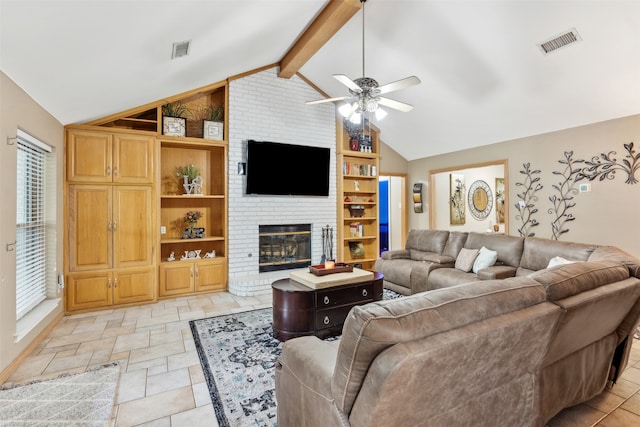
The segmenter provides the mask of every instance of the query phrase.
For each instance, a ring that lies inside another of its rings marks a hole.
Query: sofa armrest
[[[281,354],[277,361],[275,368],[275,387],[277,403],[277,418],[279,427],[293,427],[304,426],[308,427],[341,426],[348,426],[347,415],[336,408],[331,391],[331,384],[338,351],[339,341],[325,342],[314,336],[307,336],[292,339],[284,343]]]
[[[403,249],[399,250],[392,250],[386,251],[381,253],[381,258],[385,260],[402,259],[410,259],[410,254],[409,250]]]
[[[481,280],[486,280],[503,279],[515,276],[517,268],[506,265],[501,265],[499,266],[493,266],[479,270],[477,273],[477,278]]]

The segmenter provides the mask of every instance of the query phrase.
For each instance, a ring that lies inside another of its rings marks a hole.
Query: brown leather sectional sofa
[[[445,257],[455,252],[452,245],[474,245],[482,238],[482,245],[497,250],[499,263],[494,274],[514,274],[502,279],[461,272],[459,285],[453,285],[454,276],[447,276],[447,286],[394,300],[377,302],[353,308],[346,320],[340,340],[328,343],[311,336],[286,341],[276,369],[276,388],[279,427],[346,426],[542,426],[563,408],[577,404],[596,396],[615,380],[626,364],[634,330],[640,318],[640,261],[616,248],[556,242],[543,239],[523,239],[518,257],[511,252],[517,237],[471,234],[460,244],[461,235],[454,234],[452,242],[437,231],[439,252],[425,250],[433,247],[423,239],[427,234],[411,232],[409,240],[419,242],[407,249],[411,257]],[[578,262],[547,268],[549,259],[559,255],[574,260],[579,254],[587,258]],[[426,266],[418,271],[430,281],[434,273],[451,267],[431,268],[432,260],[416,261]],[[417,290],[415,279],[408,275],[410,289]],[[408,258],[394,258],[406,264]]]

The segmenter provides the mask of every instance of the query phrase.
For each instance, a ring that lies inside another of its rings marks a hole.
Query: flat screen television
[[[330,152],[329,148],[249,140],[247,152],[246,187],[246,194],[259,195],[329,196]]]

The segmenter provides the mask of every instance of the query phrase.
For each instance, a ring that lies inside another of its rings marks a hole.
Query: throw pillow
[[[477,257],[473,265],[472,270],[475,273],[484,268],[486,268],[494,265],[497,260],[497,251],[490,250],[483,246],[480,249]]]
[[[479,252],[480,251],[476,249],[472,249],[462,248],[459,253],[456,259],[455,265],[455,269],[457,269],[465,272],[469,272],[472,268],[477,257]]]
[[[569,264],[576,262],[577,261],[572,261],[559,256],[557,256],[552,258],[549,262],[547,266],[547,268],[549,268],[560,265]]]

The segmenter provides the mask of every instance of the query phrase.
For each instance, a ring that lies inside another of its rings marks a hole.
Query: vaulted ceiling
[[[416,106],[410,113],[391,112],[379,125],[384,142],[409,160],[640,113],[640,0],[565,0],[553,1],[531,0],[368,0],[365,11],[366,74],[383,84],[415,74],[423,84],[393,93],[388,97]],[[66,1],[0,0],[0,69],[63,124],[79,123],[151,102],[269,64],[278,63],[330,2],[325,0],[214,0],[204,1],[104,0]],[[347,95],[346,88],[331,77],[343,73],[354,79],[362,75],[362,13],[356,11],[352,18],[309,58],[302,58],[300,72],[331,97]],[[543,56],[538,44],[574,28],[583,40]],[[170,60],[172,42],[192,40],[189,56]]]

